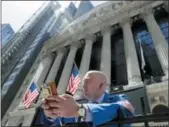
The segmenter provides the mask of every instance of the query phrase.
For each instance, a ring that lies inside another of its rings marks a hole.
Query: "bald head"
[[[105,91],[107,86],[107,78],[105,74],[103,72],[99,71],[88,71],[85,75],[83,79],[84,94],[87,99],[94,100],[101,96]]]
[[[103,72],[99,71],[89,71],[85,74],[84,78],[89,78],[89,77],[93,79],[94,80],[99,81],[97,82],[101,82],[105,85],[107,85],[107,78],[105,74]]]

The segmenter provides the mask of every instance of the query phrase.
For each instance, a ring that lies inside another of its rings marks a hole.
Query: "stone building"
[[[108,77],[109,86],[107,90],[111,93],[125,93],[128,95],[136,109],[136,114],[144,114],[144,112],[151,113],[166,112],[168,109],[168,5],[167,1],[120,1],[116,3],[112,2],[107,2],[93,9],[89,12],[72,23],[58,35],[51,38],[45,43],[41,52],[33,66],[32,69],[37,68],[36,73],[32,74],[31,70],[18,92],[16,97],[11,106],[10,109],[2,121],[2,125],[15,125],[26,126],[33,125],[36,117],[38,113],[36,109],[42,98],[41,94],[36,102],[32,105],[30,109],[26,109],[19,104],[22,97],[29,84],[29,79],[34,79],[40,91],[41,89],[41,85],[45,82],[52,80],[54,80],[57,85],[57,89],[59,94],[65,93],[72,67],[74,61],[79,69],[81,79],[88,70],[102,70]],[[81,98],[82,93],[81,83],[74,97],[77,99]]]

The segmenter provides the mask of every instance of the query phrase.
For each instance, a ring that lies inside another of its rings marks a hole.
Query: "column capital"
[[[77,49],[80,48],[81,44],[78,40],[77,42],[73,42],[70,46],[72,50],[73,47],[73,49]]]
[[[113,29],[113,28],[110,27],[112,26],[105,26],[107,27],[103,27],[101,31],[102,35],[103,34],[107,33],[105,32],[112,33]]]
[[[47,52],[45,53],[40,56],[40,60],[43,61],[48,58],[50,57],[50,58],[54,57],[54,54],[51,52]]]
[[[164,7],[167,12],[168,12],[169,4],[169,2],[165,0],[163,0],[164,4]]]
[[[140,11],[140,15],[143,19],[145,16],[153,15],[154,11],[153,12],[153,8],[149,7],[145,7]]]
[[[62,48],[59,48],[57,52],[60,53],[65,53],[66,52],[66,48],[64,47],[60,47]]]
[[[127,24],[131,25],[132,23],[132,21],[130,17],[125,17],[121,18],[121,20],[119,21],[119,25],[122,27],[126,24]]]
[[[91,40],[93,43],[96,39],[96,35],[92,34],[88,35],[86,35],[85,40]]]

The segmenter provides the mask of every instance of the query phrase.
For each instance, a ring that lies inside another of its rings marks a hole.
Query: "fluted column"
[[[120,23],[121,27],[122,27],[124,42],[125,57],[126,59],[127,68],[128,84],[129,88],[131,86],[135,86],[140,85],[141,82],[142,84],[141,77],[141,76],[139,68],[138,60],[136,52],[135,44],[133,43],[135,43],[133,37],[131,29],[130,18],[126,17],[127,18],[122,19]]]
[[[79,68],[80,71],[80,75],[82,79],[86,73],[89,69],[91,55],[93,43],[95,39],[95,36],[93,35],[89,35],[84,39],[86,39],[85,43],[86,42],[82,58],[80,66],[80,70]]]
[[[44,82],[48,72],[52,64],[54,58],[54,54],[50,53],[51,54],[46,55],[44,59],[43,57],[43,59],[39,66],[37,71],[39,71],[40,75],[36,82],[36,83],[40,88],[41,86]]]
[[[54,58],[54,54],[51,53],[46,56],[45,57],[40,64],[37,71],[40,71],[37,73],[40,73],[40,75],[35,82],[38,86],[40,88],[42,88],[42,86],[45,82],[45,79],[50,68],[52,64]],[[40,90],[40,96],[39,94],[38,102],[36,103],[40,103],[42,98],[43,98],[43,95]]]
[[[109,88],[108,88],[110,91],[111,79],[111,31],[112,31],[111,27],[107,27],[109,28],[105,28],[102,30],[103,38],[102,46],[101,61],[101,71],[106,74],[108,81]]]
[[[8,125],[6,126],[19,126],[20,122],[21,124],[23,120],[23,116],[14,116],[16,117],[11,117],[7,118],[10,119],[8,121]]]
[[[68,83],[70,76],[70,75],[72,68],[73,64],[77,49],[78,49],[78,44],[75,44],[71,45],[71,48],[65,64],[61,77],[59,82],[58,86],[57,90],[58,88],[58,94],[62,94],[65,93]]]
[[[90,62],[92,49],[93,43],[94,42],[96,38],[95,35],[88,35],[85,39],[85,43],[86,41],[85,45],[82,58],[79,71],[81,79],[82,80],[84,76],[89,69]],[[76,98],[81,98],[83,94],[83,92],[82,81],[79,85],[77,90],[74,96]]]
[[[33,114],[29,114],[25,116],[24,115],[24,119],[22,125],[23,126],[31,126],[32,123],[35,117],[35,113],[31,113]]]
[[[163,35],[161,30],[155,19],[153,14],[153,10],[150,8],[145,8],[143,12],[142,11],[142,16],[145,21],[146,24],[148,28],[148,30],[152,38],[156,51],[158,57],[162,67],[163,71],[166,74],[164,75],[168,75],[168,46],[165,38],[164,35]]]
[[[64,55],[65,51],[65,49],[63,48],[59,50],[53,64],[47,77],[46,82],[53,81],[54,81],[60,66],[60,64]]]

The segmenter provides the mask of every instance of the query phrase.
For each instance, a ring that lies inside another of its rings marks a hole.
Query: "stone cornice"
[[[9,116],[14,117],[12,116],[17,116],[20,115],[18,116],[25,115],[32,114],[36,112],[36,108],[30,108],[30,109],[16,110],[13,111],[9,113]]]
[[[58,35],[51,38],[46,42],[42,50],[44,50],[44,52],[53,51],[54,51],[65,45],[65,43],[67,40],[71,40],[72,42],[76,42],[81,39],[86,37],[87,34],[91,34],[95,33],[99,31],[105,26],[109,25],[111,26],[118,23],[122,18],[128,16],[128,17],[132,17],[140,13],[141,10],[144,9],[144,6],[152,8],[155,2],[158,2],[155,4],[159,4],[161,2],[157,1],[133,1],[129,2],[122,1],[117,3],[113,3],[112,1],[110,2],[106,2],[106,3],[95,8],[88,13],[76,20],[72,23],[66,28]],[[68,44],[67,42],[66,45]]]

